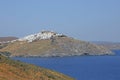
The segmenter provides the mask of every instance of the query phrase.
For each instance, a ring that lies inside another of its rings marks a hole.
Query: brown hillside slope
[[[30,43],[23,41],[18,41],[8,44],[8,46],[4,48],[0,49],[1,52],[6,52],[4,51],[12,53],[11,56],[24,56],[22,57],[29,56],[39,56],[43,57],[56,56],[65,56],[80,55],[101,55],[112,54],[111,51],[104,47],[100,46],[98,46],[94,44],[88,42],[82,41],[67,37],[58,37],[53,40],[49,39],[43,40],[38,40]]]
[[[40,67],[36,67],[36,66],[24,63],[18,61],[14,61],[7,58],[1,55],[0,56],[0,80],[73,80],[73,79],[69,77],[59,73],[46,69]]]

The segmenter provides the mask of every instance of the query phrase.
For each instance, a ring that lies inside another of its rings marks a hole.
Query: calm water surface
[[[12,59],[18,60],[29,63],[34,64],[38,66],[40,66],[50,69],[55,70],[62,73],[72,77],[76,79],[77,80],[120,80],[120,50],[115,50],[114,52],[118,55],[114,56],[80,56],[68,57],[64,57],[60,58],[62,57],[46,58],[14,58]]]

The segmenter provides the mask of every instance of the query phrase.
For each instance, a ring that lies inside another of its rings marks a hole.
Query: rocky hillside
[[[75,39],[62,34],[54,33],[56,32],[46,31],[42,31],[42,32],[35,34],[30,35],[23,38],[22,38],[15,40],[11,41],[11,43],[7,44],[9,45],[1,49],[0,50],[2,52],[7,52],[11,53],[11,56],[21,56],[25,57],[36,56],[44,57],[59,56],[66,56],[83,55],[109,55],[113,53],[108,49],[102,46],[98,46],[94,44],[84,41],[78,40]]]
[[[0,49],[7,46],[8,43],[19,38],[15,37],[0,37]]]
[[[73,79],[60,73],[53,71],[43,68],[35,66],[30,64],[24,63],[18,61],[14,61],[9,59],[5,57],[0,54],[0,80],[73,80]]]

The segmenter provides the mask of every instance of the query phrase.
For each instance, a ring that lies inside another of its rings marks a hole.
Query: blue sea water
[[[12,59],[18,60],[29,63],[34,64],[38,66],[44,67],[50,69],[57,71],[72,77],[76,79],[77,80],[120,80],[120,50],[115,50],[116,55],[114,56],[82,56],[66,57],[61,57],[45,58],[19,58],[17,57]]]

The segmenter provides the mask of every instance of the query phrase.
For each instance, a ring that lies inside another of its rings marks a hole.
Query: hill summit
[[[55,37],[65,37],[65,35],[56,33],[57,32],[47,31],[41,31],[41,32],[34,34],[29,35],[19,39],[17,39],[17,41],[23,41],[32,42],[38,40],[42,40],[51,39]],[[12,40],[15,41],[16,41],[16,40]]]
[[[29,35],[19,39],[14,40],[9,43],[8,44],[7,46],[1,49],[0,50],[2,52],[7,52],[11,53],[11,56],[19,56],[28,57],[33,56],[31,57],[35,56],[44,57],[61,56],[61,57],[63,56],[67,56],[84,55],[111,55],[112,53],[109,49],[105,48],[106,47],[96,45],[89,42],[84,41],[75,39],[62,34],[59,34],[55,32],[49,31],[44,31],[34,34]]]

